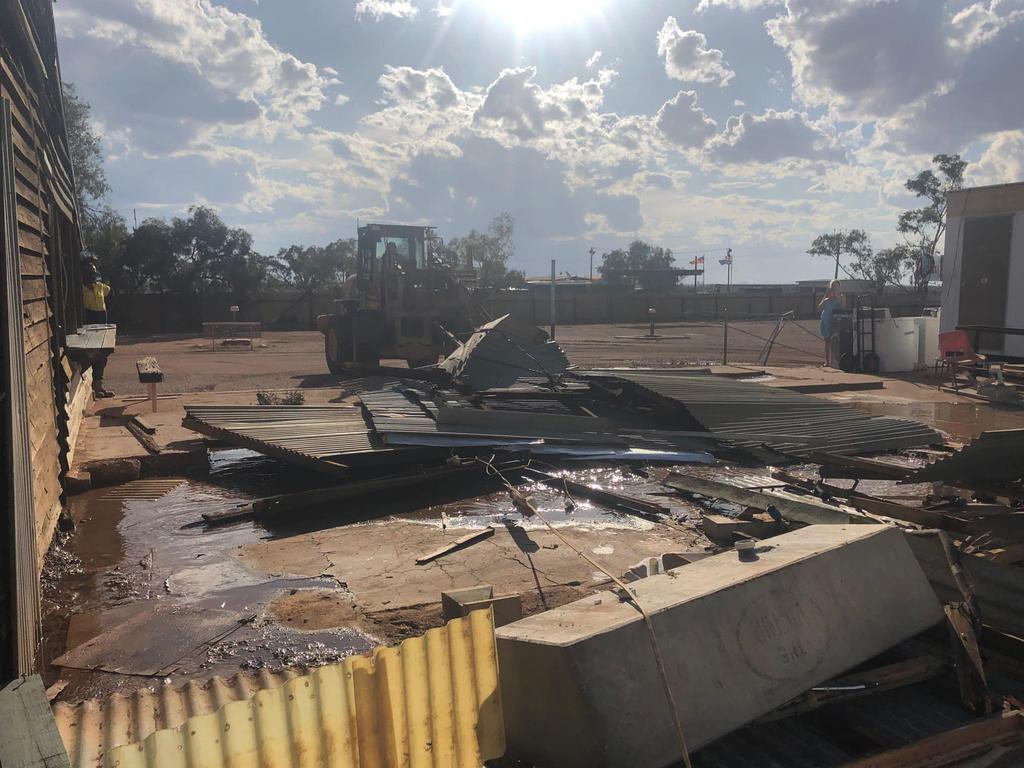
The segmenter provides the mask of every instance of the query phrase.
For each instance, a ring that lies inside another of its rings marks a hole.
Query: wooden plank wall
[[[55,323],[52,267],[59,264],[52,253],[51,223],[58,212],[52,210],[51,199],[62,209],[67,208],[66,192],[71,182],[60,178],[61,162],[56,162],[48,132],[39,118],[40,107],[34,93],[24,85],[7,59],[0,57],[0,96],[10,102],[13,125],[17,231],[22,289],[25,360],[29,397],[29,416],[38,561],[40,568],[60,513],[66,442],[67,377],[62,362],[63,352]]]

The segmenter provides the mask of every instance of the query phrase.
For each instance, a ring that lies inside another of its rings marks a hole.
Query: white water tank
[[[877,320],[876,333],[876,351],[879,357],[879,371],[883,373],[907,372],[914,371],[919,359],[919,327],[916,321],[919,318],[891,317],[886,309],[885,316]]]
[[[925,316],[913,318],[918,328],[918,353],[917,368],[924,369],[932,367],[938,355],[938,341],[940,317],[936,316]]]

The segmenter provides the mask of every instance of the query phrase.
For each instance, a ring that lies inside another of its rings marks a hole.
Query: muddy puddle
[[[876,415],[896,416],[920,422],[942,431],[958,440],[967,440],[978,436],[981,432],[989,430],[1024,428],[1024,409],[979,402],[917,402],[895,403],[853,399],[848,404]]]
[[[44,580],[44,635],[48,640],[41,654],[48,684],[60,678],[69,682],[60,699],[72,701],[167,680],[210,675],[232,675],[240,669],[326,664],[384,643],[376,624],[360,614],[343,574],[313,567],[297,574],[249,569],[236,554],[244,547],[269,540],[287,541],[341,525],[383,525],[394,519],[443,528],[475,528],[502,523],[530,532],[544,523],[523,519],[491,479],[472,486],[426,488],[415,494],[397,491],[337,508],[312,509],[261,523],[247,521],[212,529],[197,525],[203,512],[229,508],[257,497],[322,487],[326,480],[244,450],[212,452],[210,474],[202,478],[165,478],[137,481],[72,497],[67,507],[77,526],[72,534],[62,536],[49,555]],[[580,497],[567,504],[567,494],[540,484],[523,486],[552,525],[593,530],[647,531],[655,524],[640,517],[613,512]],[[579,482],[638,495],[663,489],[648,477],[628,469],[575,469],[569,476]],[[685,502],[652,495],[682,517],[696,514]]]

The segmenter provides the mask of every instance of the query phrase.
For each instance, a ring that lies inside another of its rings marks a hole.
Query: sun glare
[[[569,25],[581,22],[600,13],[607,0],[475,0],[492,15],[520,32]]]

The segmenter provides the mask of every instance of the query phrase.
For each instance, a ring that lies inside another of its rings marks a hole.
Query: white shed
[[[965,324],[1024,330],[1024,182],[971,188],[950,193],[947,197],[947,226],[942,271],[942,294],[940,332],[947,332]],[[978,351],[1024,358],[1024,335],[981,334]]]

